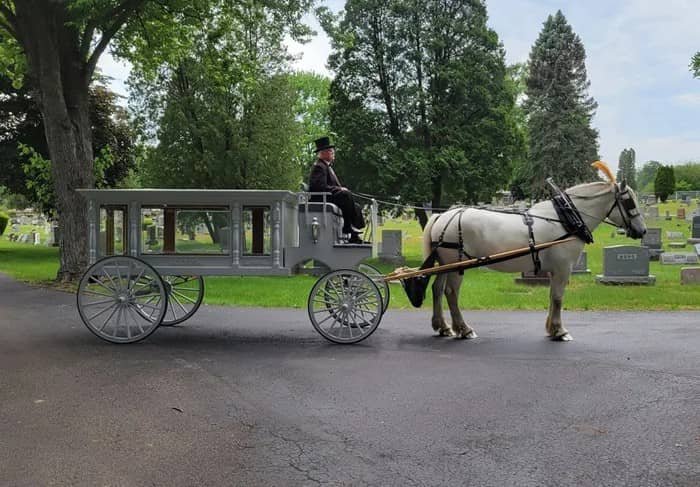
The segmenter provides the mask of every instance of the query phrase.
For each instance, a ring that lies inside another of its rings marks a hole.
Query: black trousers
[[[328,200],[338,206],[342,212],[344,221],[343,232],[346,233],[352,233],[351,226],[360,229],[365,227],[365,221],[362,212],[362,208],[355,202],[351,192],[349,191],[340,191],[331,195]]]

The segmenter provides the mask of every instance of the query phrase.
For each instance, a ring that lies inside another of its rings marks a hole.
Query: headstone
[[[540,271],[538,274],[533,271],[527,272],[522,272],[520,277],[515,278],[515,284],[521,284],[534,286],[541,285],[550,285],[551,277],[551,272],[546,272]]]
[[[693,244],[700,243],[700,216],[694,216],[692,220],[691,229],[691,238],[687,242]]]
[[[658,207],[654,206],[648,208],[648,217],[651,219],[658,219],[659,215],[659,211]]]
[[[652,260],[659,260],[659,255],[664,252],[662,243],[661,228],[650,227],[642,238],[641,245],[648,248],[651,261]]]
[[[700,243],[696,244],[694,244],[694,247],[696,254],[700,255]]]
[[[154,245],[158,243],[156,226],[155,225],[151,225],[147,227],[148,239],[146,243],[148,245]]]
[[[398,265],[402,265],[405,263],[405,259],[402,253],[402,230],[388,230],[384,229],[382,232],[382,237],[381,248],[379,254],[379,259],[384,262],[389,262]]]
[[[685,208],[681,207],[680,206],[677,210],[677,216],[676,214],[677,219],[685,220],[686,216]]]
[[[668,246],[671,248],[678,249],[684,248],[686,246],[686,242],[682,241],[680,242],[669,242]]]
[[[680,277],[682,285],[700,285],[700,267],[685,267],[681,269]]]
[[[19,237],[19,242],[22,243],[27,243],[29,240],[29,235],[27,234],[21,234],[20,239]]]
[[[665,220],[671,220],[672,218],[670,214],[670,211],[668,210],[666,210],[665,215]]]
[[[572,274],[590,274],[591,272],[587,265],[587,255],[586,251],[582,251],[579,255],[578,259],[576,261],[572,266]]]
[[[603,275],[596,276],[596,282],[606,284],[651,284],[655,283],[655,276],[649,274],[649,249],[645,247],[640,247],[624,245],[604,247],[604,252]]]
[[[662,254],[660,260],[661,264],[669,265],[688,264],[698,264],[698,253],[667,253]]]
[[[40,235],[36,232],[32,232],[32,241],[33,245],[40,245]]]
[[[672,240],[680,240],[684,239],[684,235],[682,232],[672,231],[667,231],[666,234],[667,238],[671,239]]]

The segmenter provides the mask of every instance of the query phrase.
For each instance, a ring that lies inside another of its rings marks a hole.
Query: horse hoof
[[[552,338],[553,341],[557,341],[566,342],[571,341],[574,339],[573,338],[569,333],[565,333],[565,334],[553,337]]]
[[[453,331],[449,328],[444,328],[439,330],[438,331],[438,335],[436,336],[443,337],[450,337],[454,335]]]
[[[473,330],[470,330],[467,334],[463,336],[463,338],[468,339],[473,339],[478,338],[478,334]]]

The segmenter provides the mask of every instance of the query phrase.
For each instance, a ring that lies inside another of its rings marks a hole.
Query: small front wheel
[[[100,338],[112,343],[133,343],[145,338],[155,331],[165,315],[167,307],[167,295],[165,285],[156,270],[148,264],[138,259],[127,256],[112,256],[101,260],[92,265],[82,277],[78,288],[77,299],[78,310],[81,318],[89,330]]]
[[[172,326],[183,322],[191,317],[197,311],[201,304],[204,296],[204,279],[200,276],[190,276],[168,275],[163,277],[168,297],[168,305],[166,313],[161,323],[161,326]]]
[[[348,269],[343,269],[330,272],[321,277],[315,284],[310,293],[308,301],[308,313],[313,326],[323,337],[335,343],[346,344],[356,343],[370,336],[376,329],[380,323],[383,311],[382,297],[378,288],[371,278],[360,272]]]

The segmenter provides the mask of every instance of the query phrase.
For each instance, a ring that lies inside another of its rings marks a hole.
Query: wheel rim
[[[200,276],[163,276],[163,278],[168,298],[168,304],[165,315],[161,323],[162,326],[172,326],[183,322],[191,317],[198,309],[202,302],[204,294],[204,279]]]
[[[368,264],[363,263],[358,266],[357,270],[370,278],[378,288],[382,299],[382,314],[386,312],[390,299],[390,291],[389,284],[385,281],[382,273],[374,267]]]
[[[167,307],[166,291],[162,279],[151,266],[140,260],[129,257],[108,257],[91,266],[81,280],[78,290],[78,311],[87,328],[101,338],[113,343],[131,343],[144,339],[155,331],[163,318]]]
[[[317,331],[328,340],[337,343],[356,343],[366,338],[374,332],[378,326],[382,315],[382,298],[379,290],[374,282],[362,273],[352,270],[338,270],[329,273],[320,278],[315,284],[309,296],[308,311],[312,324]]]

